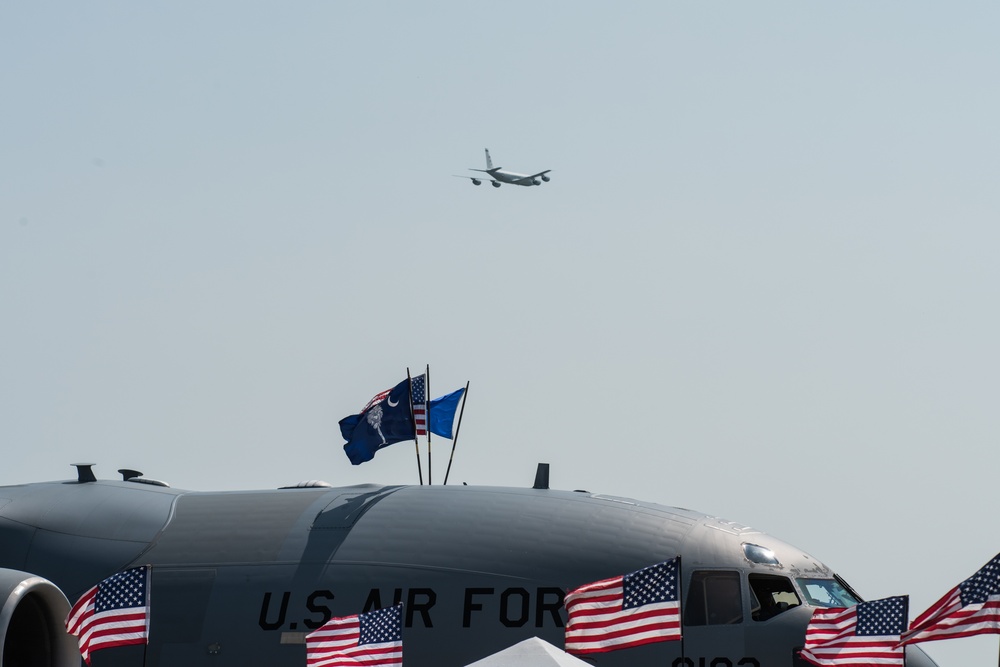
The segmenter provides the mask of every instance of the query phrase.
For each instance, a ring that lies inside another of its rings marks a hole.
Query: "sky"
[[[868,599],[908,593],[913,617],[1000,552],[995,530],[998,421],[1000,243],[999,5],[989,2],[564,2],[98,2],[5,3],[0,14],[0,419],[5,456],[0,485],[71,478],[73,461],[95,462],[99,478],[116,478],[120,466],[193,490],[272,488],[314,478],[337,485],[418,483],[413,446],[397,444],[356,468],[345,457],[337,423],[380,391],[429,365],[432,397],[471,384],[449,483],[530,486],[537,461],[550,463],[553,488],[583,489],[693,509],[753,526],[802,549],[831,566]],[[924,644],[942,667],[995,665],[1000,639],[990,636]],[[483,166],[486,146],[497,166],[528,173],[551,169],[552,181],[538,188],[474,186],[457,176]],[[452,443],[432,441],[432,482],[441,483]]]

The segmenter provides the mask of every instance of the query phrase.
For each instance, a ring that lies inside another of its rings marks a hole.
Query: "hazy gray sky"
[[[193,490],[269,488],[316,477],[336,484],[417,482],[412,444],[393,446],[356,468],[344,456],[336,421],[429,362],[432,396],[472,383],[451,480],[494,485],[531,485],[536,461],[552,463],[552,486],[593,490],[701,510],[762,529],[826,561],[868,598],[909,593],[913,617],[1000,551],[996,528],[1000,274],[999,6],[994,2],[508,3],[189,2],[6,3],[0,10],[0,416],[6,453],[0,484],[68,478],[74,461],[95,461],[101,478],[124,466]],[[485,146],[497,165],[519,171],[552,170],[553,181],[540,188],[476,187],[452,176],[482,165]],[[943,667],[996,664],[997,636],[925,645]],[[434,440],[435,481],[442,481],[449,442]]]

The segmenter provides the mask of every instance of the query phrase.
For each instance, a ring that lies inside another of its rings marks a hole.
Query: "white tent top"
[[[465,667],[593,667],[588,663],[573,656],[545,641],[536,637],[532,637],[491,655],[469,664]]]

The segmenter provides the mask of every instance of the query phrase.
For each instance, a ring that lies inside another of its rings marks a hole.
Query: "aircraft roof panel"
[[[145,542],[151,540],[166,522],[173,500],[180,492],[162,487],[124,482],[107,482],[87,483],[65,482],[1,488],[0,495],[11,501],[3,507],[3,514],[7,519],[32,526],[44,525],[50,532],[94,538]]]
[[[446,561],[451,568],[500,575],[529,571],[553,581],[564,581],[568,572],[581,572],[580,576],[606,577],[618,573],[601,571],[607,562],[632,563],[637,568],[678,555],[682,540],[703,515],[620,499],[598,498],[586,493],[524,489],[428,486],[403,488],[375,503],[356,523],[336,553],[335,561],[373,562],[388,565],[435,567]],[[538,544],[539,535],[546,535],[545,544]]]
[[[282,561],[288,540],[302,543],[312,520],[337,494],[326,489],[295,489],[255,492],[189,493],[179,497],[169,525],[146,556],[152,562],[161,564],[178,563],[249,563]],[[300,546],[291,556],[297,558],[301,552]]]

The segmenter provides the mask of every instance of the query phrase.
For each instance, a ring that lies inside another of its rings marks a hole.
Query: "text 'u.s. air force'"
[[[334,606],[336,596],[334,592],[326,589],[315,590],[299,598],[290,591],[268,591],[262,594],[258,626],[265,631],[309,629],[317,629],[333,617],[335,608],[342,614],[363,612],[403,603],[405,627],[421,626],[431,628],[442,612],[438,609],[439,595],[434,589],[417,587],[407,589],[397,588],[385,593],[379,588],[370,589],[362,609],[347,611]],[[565,627],[561,612],[563,605],[564,591],[557,587],[539,587],[535,588],[511,587],[500,590],[490,587],[470,587],[461,592],[461,617],[444,619],[448,624],[461,622],[461,627],[469,628],[482,623],[499,623],[508,628],[533,627]]]

